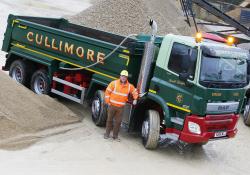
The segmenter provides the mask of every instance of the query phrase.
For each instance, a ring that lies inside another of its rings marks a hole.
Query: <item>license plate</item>
[[[221,132],[215,132],[215,133],[214,137],[222,137],[226,136],[227,132],[225,131]]]

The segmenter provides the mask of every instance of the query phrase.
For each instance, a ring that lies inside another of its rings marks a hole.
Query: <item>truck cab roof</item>
[[[204,46],[202,47],[222,48],[223,46],[223,49],[232,51],[241,52],[239,51],[246,53],[250,53],[246,50],[235,46],[230,46],[225,43],[215,41],[207,39],[203,39],[201,42],[197,43],[195,39],[195,37],[187,36],[176,35],[172,34],[169,34],[164,37],[166,38],[173,41],[174,42],[179,42],[185,44],[185,43],[193,46],[194,47],[199,47]]]
[[[195,37],[189,36],[176,35],[172,34],[169,34],[164,37],[166,37],[173,40],[174,41],[176,41],[186,43],[192,44],[194,46],[199,46],[203,45],[212,46],[221,46],[231,48],[233,47],[236,48],[235,46],[229,46],[225,43],[223,43],[211,40],[205,39],[201,40],[203,41],[198,43],[195,41]]]

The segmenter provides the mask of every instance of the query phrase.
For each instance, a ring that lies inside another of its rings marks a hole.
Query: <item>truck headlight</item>
[[[188,128],[191,133],[200,134],[201,134],[200,126],[196,123],[189,121],[188,124]]]

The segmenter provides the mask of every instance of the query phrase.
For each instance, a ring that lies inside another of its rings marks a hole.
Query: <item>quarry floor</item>
[[[77,115],[83,118],[81,122],[43,131],[37,133],[37,137],[33,137],[33,143],[22,148],[10,150],[6,149],[0,149],[0,164],[1,174],[9,175],[16,175],[29,174],[36,175],[40,174],[53,175],[112,174],[136,175],[145,174],[166,174],[185,175],[189,174],[196,175],[234,175],[232,174],[246,175],[250,175],[250,127],[246,127],[240,119],[238,126],[239,132],[235,138],[227,140],[220,140],[211,142],[199,148],[195,148],[182,152],[178,149],[176,145],[170,145],[153,151],[145,150],[139,137],[121,132],[121,143],[103,139],[104,128],[96,127],[91,120],[90,108],[64,100],[59,100],[59,102],[65,105]],[[9,13],[24,15],[55,17],[73,15],[83,10],[91,5],[88,0],[52,0],[54,1],[44,0],[40,1],[36,0],[0,0],[0,48],[5,30],[7,17]],[[4,53],[0,50],[0,67],[4,64]],[[0,89],[3,82],[0,81]]]

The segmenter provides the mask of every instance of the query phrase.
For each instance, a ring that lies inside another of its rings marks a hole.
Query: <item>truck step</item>
[[[177,117],[171,117],[171,122],[175,123],[179,125],[183,125],[184,123],[184,119]]]

